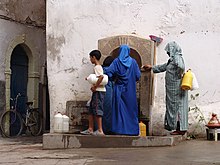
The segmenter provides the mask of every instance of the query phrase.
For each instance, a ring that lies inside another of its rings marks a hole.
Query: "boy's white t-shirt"
[[[103,71],[103,69],[101,65],[95,65],[94,70],[96,76],[98,77],[104,74]],[[101,85],[97,87],[96,90],[97,91],[107,92],[106,91],[106,89],[104,85]]]

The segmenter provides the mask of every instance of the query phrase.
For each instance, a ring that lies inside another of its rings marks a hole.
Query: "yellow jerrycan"
[[[191,69],[187,70],[186,74],[185,72],[183,77],[182,79],[181,88],[181,89],[186,90],[191,90],[192,89],[193,75],[191,71]]]
[[[139,136],[146,136],[146,125],[141,121],[140,120],[139,126],[140,132]]]

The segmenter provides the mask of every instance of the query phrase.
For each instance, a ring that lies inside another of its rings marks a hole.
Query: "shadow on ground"
[[[22,136],[10,138],[5,138],[7,137],[0,136],[0,141],[2,141],[4,143],[8,142],[8,143],[12,142],[15,143],[19,144],[18,143],[23,145],[34,144],[38,144],[43,142],[42,137],[43,136],[32,136],[22,135]]]

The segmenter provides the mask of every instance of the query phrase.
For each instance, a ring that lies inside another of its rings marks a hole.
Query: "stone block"
[[[125,148],[144,147],[165,146],[173,146],[186,139],[186,137],[184,136],[179,135],[173,136],[162,136],[164,137],[156,136],[148,136],[144,137],[136,136],[129,136],[115,135],[97,136],[74,134],[66,134],[51,133],[47,134],[43,134],[43,149],[61,149],[82,148]]]
[[[70,132],[74,132],[76,130],[82,130],[87,128],[88,126],[88,108],[86,106],[87,101],[67,101],[66,106],[67,111],[67,116],[69,116],[70,120]]]

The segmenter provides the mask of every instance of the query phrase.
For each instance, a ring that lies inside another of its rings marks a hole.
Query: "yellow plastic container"
[[[140,120],[139,126],[140,132],[140,136],[146,136],[146,125],[141,121]]]
[[[191,70],[190,69],[188,70],[187,71],[184,75],[182,79],[181,88],[181,89],[186,90],[191,90],[192,88],[193,76]]]

